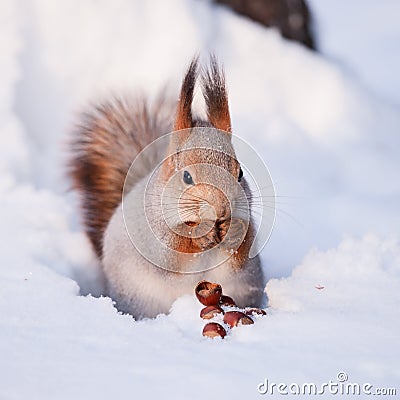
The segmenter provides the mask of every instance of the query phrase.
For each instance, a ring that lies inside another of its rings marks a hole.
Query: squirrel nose
[[[208,203],[205,203],[205,204],[201,206],[199,212],[201,220],[208,220],[213,221],[215,222],[219,220],[223,220],[229,217],[230,213],[229,214],[228,207],[224,204],[219,203],[216,205],[212,205]]]
[[[200,217],[202,220],[206,220],[215,221],[217,216],[215,208],[208,203],[203,203],[205,204],[202,204],[199,210]]]

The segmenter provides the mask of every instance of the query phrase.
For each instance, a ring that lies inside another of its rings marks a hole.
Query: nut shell
[[[237,307],[235,302],[231,297],[226,295],[222,295],[220,301],[220,305],[227,306]]]
[[[224,312],[222,308],[216,305],[210,305],[212,306],[208,306],[202,309],[200,313],[200,317],[204,319],[210,319],[219,314],[224,314]]]
[[[240,311],[230,311],[225,313],[224,318],[224,322],[230,326],[231,328],[240,325],[249,325],[254,323],[254,322],[250,316],[249,316],[244,313]]]
[[[220,324],[213,322],[206,324],[203,329],[203,336],[214,338],[215,337],[219,337],[224,338],[226,335],[226,330]]]
[[[262,309],[258,308],[248,308],[246,309],[245,310],[245,314],[249,316],[254,315],[267,315],[266,311]]]
[[[203,305],[207,306],[214,305],[218,305],[222,294],[222,289],[220,284],[213,283],[206,281],[201,281],[196,285],[195,292],[197,298]]]

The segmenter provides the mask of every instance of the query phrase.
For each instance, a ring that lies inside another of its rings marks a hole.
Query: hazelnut
[[[205,281],[200,281],[197,285],[195,289],[195,293],[197,298],[203,305],[207,306],[214,305],[218,305],[222,294],[222,287],[218,284]]]
[[[266,311],[262,309],[258,308],[249,308],[245,309],[245,314],[249,316],[257,314],[258,315],[267,315]]]
[[[225,295],[222,295],[220,301],[220,305],[229,306],[235,307],[236,305],[235,301],[229,296]]]
[[[224,312],[221,307],[220,307],[216,305],[210,305],[212,306],[208,306],[202,309],[200,313],[200,317],[204,319],[210,319],[214,317],[215,315],[220,314],[224,314]]]
[[[230,311],[225,313],[224,318],[224,322],[230,326],[231,328],[239,325],[249,325],[254,323],[254,321],[247,315],[240,311]]]
[[[223,338],[226,336],[226,332],[224,328],[220,324],[213,322],[206,324],[203,329],[203,336],[212,337],[210,338],[219,337]]]

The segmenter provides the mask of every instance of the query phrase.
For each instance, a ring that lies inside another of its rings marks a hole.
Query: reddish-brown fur
[[[228,99],[224,75],[223,71],[219,70],[217,61],[215,57],[212,57],[210,67],[210,69],[204,72],[202,82],[204,98],[205,98],[207,109],[207,116],[211,124],[216,128],[223,131],[231,132],[231,123],[229,110]]]
[[[175,118],[174,129],[175,131],[179,130],[188,129],[193,126],[192,114],[191,109],[193,100],[194,90],[198,74],[198,59],[194,58],[191,63],[186,74],[182,83],[179,101],[178,100],[177,110]]]
[[[94,107],[88,112],[83,114],[74,138],[71,144],[71,153],[72,157],[69,167],[69,173],[72,178],[73,187],[80,192],[83,212],[83,220],[86,231],[98,256],[102,256],[102,244],[104,231],[116,207],[121,203],[123,187],[128,170],[136,155],[148,144],[164,133],[168,133],[171,128],[171,114],[164,116],[162,111],[167,105],[163,100],[159,100],[151,110],[144,100],[131,101],[130,100],[114,98],[110,101]]]

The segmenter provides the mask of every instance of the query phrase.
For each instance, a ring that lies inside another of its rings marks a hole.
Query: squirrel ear
[[[228,103],[227,91],[225,83],[225,78],[223,69],[218,67],[218,63],[216,57],[212,54],[209,68],[202,72],[202,85],[203,95],[205,99],[207,108],[207,115],[210,123],[216,128],[227,132],[231,132],[231,122]]]
[[[170,142],[167,151],[167,157],[162,166],[162,175],[166,180],[174,173],[176,166],[176,153],[182,144],[190,134],[189,129],[193,127],[193,122],[191,108],[193,100],[195,86],[198,75],[198,57],[195,57],[191,62],[183,80],[181,88],[180,96],[177,107],[174,125],[174,131],[170,137]]]
[[[178,103],[174,126],[174,131],[179,130],[192,128],[193,124],[191,108],[193,99],[194,91],[195,86],[198,74],[198,57],[195,57],[191,62],[182,83],[181,89],[180,96]]]

